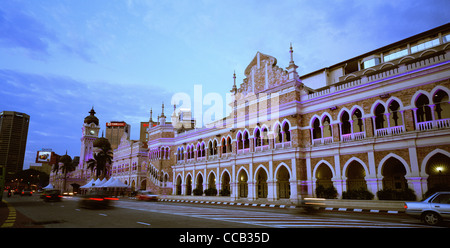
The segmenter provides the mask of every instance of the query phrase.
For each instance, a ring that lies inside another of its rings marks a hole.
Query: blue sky
[[[103,131],[107,122],[113,120],[125,121],[131,125],[131,139],[139,139],[139,122],[148,120],[151,107],[155,116],[159,114],[162,100],[166,105],[166,115],[171,114],[170,99],[176,92],[184,92],[192,96],[195,83],[202,86],[203,94],[218,93],[225,97],[233,85],[232,75],[235,69],[238,85],[244,80],[243,71],[253,58],[257,51],[277,57],[279,67],[287,67],[289,63],[289,42],[293,43],[295,60],[300,74],[306,74],[449,22],[450,2],[445,0],[393,1],[256,1],[176,0],[170,1],[122,0],[35,1],[15,0],[0,0],[0,110],[25,112],[31,116],[24,168],[34,161],[37,149],[52,148],[57,154],[64,154],[66,150],[72,157],[80,154],[81,125],[93,105]],[[314,89],[324,85],[308,85]]]

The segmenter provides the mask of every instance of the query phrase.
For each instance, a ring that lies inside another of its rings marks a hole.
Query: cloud
[[[35,15],[26,11],[26,6],[21,5],[17,2],[8,2],[0,6],[0,45],[7,48],[20,49],[24,50],[27,56],[33,59],[40,60],[47,60],[52,53],[52,48],[54,47],[71,55],[75,55],[83,60],[87,62],[94,62],[93,57],[87,52],[94,46],[81,37],[74,35],[63,39],[59,33],[52,29],[42,21]]]
[[[161,101],[170,101],[172,93],[159,87],[150,85],[146,86],[129,84],[117,85],[106,82],[83,82],[65,76],[49,75],[41,75],[0,69],[0,107],[0,111],[6,110],[22,112],[30,115],[30,123],[28,137],[27,150],[38,150],[42,148],[53,148],[58,154],[67,150],[74,156],[79,154],[81,133],[81,129],[84,119],[93,105],[103,131],[105,127],[105,123],[114,120],[122,120],[132,125],[132,139],[139,139],[140,121],[148,121],[150,108],[153,107],[155,114],[160,112]],[[35,159],[27,155],[25,163],[26,166]]]
[[[49,42],[57,42],[57,38],[54,32],[53,32],[40,22],[31,16],[26,14],[20,10],[10,11],[7,9],[0,8],[0,44],[7,47],[14,48],[22,48],[28,51],[32,57],[35,57],[48,54],[49,46]]]

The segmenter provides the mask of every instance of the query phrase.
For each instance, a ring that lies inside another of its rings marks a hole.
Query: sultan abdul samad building
[[[258,51],[244,71],[245,79],[237,86],[235,76],[231,91],[233,97],[231,114],[223,120],[213,122],[214,127],[195,128],[190,111],[182,109],[168,118],[163,112],[155,121],[150,117],[147,142],[130,140],[125,134],[115,150],[111,174],[134,189],[145,189],[168,195],[192,195],[213,187],[212,194],[226,196],[231,200],[242,198],[252,200],[264,198],[270,201],[281,199],[295,200],[304,196],[314,196],[319,185],[326,188],[334,186],[340,198],[344,192],[362,188],[376,195],[377,191],[389,189],[400,191],[411,188],[419,200],[429,189],[442,185],[450,186],[450,23],[313,72],[299,76],[291,47],[290,52],[290,62],[285,69],[276,64],[278,59]],[[98,135],[98,120],[83,125],[83,140],[92,143]],[[88,182],[88,173],[76,174],[85,169],[85,161],[93,151],[83,144],[79,168],[73,174]],[[324,83],[324,87],[315,89],[307,87]]]

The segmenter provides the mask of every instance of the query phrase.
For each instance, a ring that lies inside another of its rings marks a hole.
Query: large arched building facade
[[[419,200],[431,188],[450,183],[450,25],[447,24],[314,72],[300,76],[297,71],[298,66],[294,63],[292,46],[290,51],[291,61],[286,69],[280,68],[275,57],[258,52],[244,71],[245,78],[241,84],[232,86],[232,112],[228,117],[204,128],[193,128],[194,119],[184,119],[191,113],[184,110],[172,114],[172,122],[167,122],[163,112],[156,122],[150,121],[148,148],[147,179],[147,188],[164,189],[165,194],[190,196],[197,195],[209,195],[226,196],[233,200],[243,198],[252,200],[263,199],[270,201],[285,199],[296,201],[299,197],[315,196],[318,185],[336,188],[339,199],[345,191],[363,188],[374,194],[383,189],[400,190],[411,188]],[[318,83],[325,83],[324,87],[313,89]]]

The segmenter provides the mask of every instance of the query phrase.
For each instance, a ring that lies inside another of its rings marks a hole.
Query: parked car
[[[436,225],[443,221],[450,220],[450,192],[437,192],[426,199],[420,202],[405,202],[405,213],[410,216],[416,218],[421,219],[425,223],[429,225]]]
[[[61,190],[52,189],[50,190],[46,190],[42,193],[41,198],[45,200],[43,201],[61,201],[62,197],[60,191]]]
[[[30,190],[24,190],[26,189],[22,190],[21,195],[22,196],[29,195],[27,196],[32,196],[33,192]]]
[[[157,201],[158,199],[158,195],[151,193],[153,192],[147,191],[138,191],[136,197],[136,199],[140,200],[153,201]]]
[[[89,193],[80,197],[79,206],[83,208],[109,208],[113,206],[112,203],[120,199],[113,197],[107,193],[106,192],[98,191],[89,192]]]

